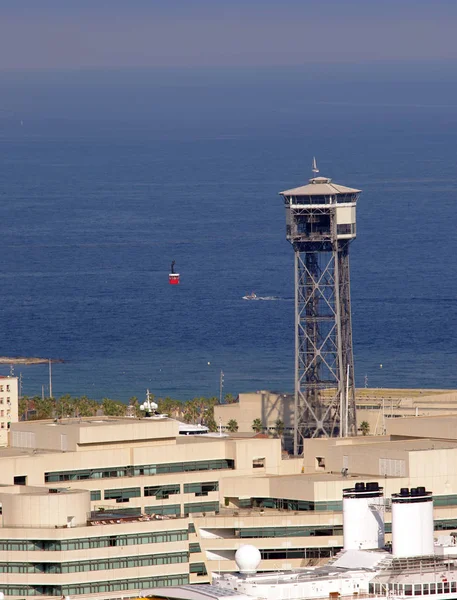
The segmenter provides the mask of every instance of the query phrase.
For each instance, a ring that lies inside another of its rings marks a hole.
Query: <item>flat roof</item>
[[[87,417],[77,418],[69,417],[54,419],[26,421],[22,421],[14,423],[15,427],[27,425],[27,428],[39,428],[47,426],[74,426],[81,428],[97,427],[114,425],[131,424],[136,422],[151,423],[177,421],[168,417],[121,417],[101,416],[99,417]]]

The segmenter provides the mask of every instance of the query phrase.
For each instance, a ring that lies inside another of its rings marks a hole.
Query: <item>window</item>
[[[342,525],[325,526],[314,525],[310,526],[280,527],[243,528],[238,530],[238,537],[243,538],[255,538],[259,537],[264,538],[291,537],[309,537],[332,536],[342,536],[343,532]]]
[[[353,224],[338,224],[337,227],[337,235],[344,235],[351,234],[355,233],[355,225]]]
[[[253,469],[260,468],[265,468],[265,458],[263,457],[261,458],[257,458],[253,459],[252,463],[252,467]]]
[[[216,470],[235,469],[235,464],[234,460],[228,459],[217,459],[215,460],[169,463],[132,466],[123,466],[99,469],[47,472],[45,474],[45,483],[63,481],[74,481],[88,479],[115,478],[123,477],[185,472]]]
[[[209,492],[218,491],[219,489],[219,485],[218,481],[213,481],[211,482],[199,482],[187,484],[184,484],[184,493],[193,493],[197,496],[207,496]]]
[[[192,573],[196,573],[198,577],[199,576],[202,576],[207,575],[207,571],[204,563],[194,563],[189,565],[189,572]]]
[[[34,596],[38,595],[53,596],[60,596],[90,594],[96,594],[126,590],[146,589],[156,587],[185,585],[189,583],[189,578],[188,574],[179,574],[175,575],[140,578],[80,583],[60,586],[54,585],[39,585],[35,584],[27,585],[16,585],[2,584],[2,590],[6,595],[25,596]]]
[[[21,476],[14,476],[14,480],[13,481],[14,485],[27,485],[27,476],[25,475]]]
[[[214,512],[219,513],[219,502],[203,502],[199,503],[188,503],[184,504],[184,514],[186,515],[194,513],[199,513]]]
[[[90,497],[91,501],[100,501],[101,499],[101,491],[99,490],[94,490],[90,492]]]
[[[318,469],[325,469],[325,457],[316,457],[315,460],[315,468]]]
[[[0,540],[0,550],[7,551],[56,551],[81,550],[92,548],[106,548],[112,546],[119,546],[136,545],[156,543],[161,544],[165,542],[184,541],[188,539],[188,530],[171,530],[163,532],[147,532],[115,536],[107,536],[87,538],[78,538],[63,540]]]
[[[144,497],[156,497],[156,499],[168,499],[170,495],[180,494],[180,484],[168,484],[170,485],[156,486],[144,486]]]
[[[171,505],[164,505],[150,506],[146,506],[145,509],[146,514],[170,515],[181,516],[181,504],[173,504]]]
[[[141,497],[141,488],[137,487],[138,488],[128,488],[112,489],[108,489],[104,491],[104,499],[106,500],[110,499],[114,499],[118,502],[128,502],[130,498]]]

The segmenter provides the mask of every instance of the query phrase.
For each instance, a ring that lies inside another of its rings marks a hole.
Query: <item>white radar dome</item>
[[[258,548],[254,546],[250,545],[242,545],[236,552],[235,557],[235,561],[237,565],[238,569],[240,573],[248,574],[252,574],[256,573],[258,567],[261,561],[261,554]]]

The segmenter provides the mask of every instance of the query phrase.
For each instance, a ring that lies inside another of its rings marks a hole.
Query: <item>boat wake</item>
[[[260,301],[270,301],[281,300],[281,298],[274,296],[257,296],[253,291],[253,293],[246,295],[242,297],[243,300]]]

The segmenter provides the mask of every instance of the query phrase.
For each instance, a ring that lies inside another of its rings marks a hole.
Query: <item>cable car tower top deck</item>
[[[300,454],[303,438],[327,436],[356,435],[355,395],[350,296],[349,243],[356,237],[356,205],[361,191],[334,183],[329,178],[317,176],[318,169],[313,159],[313,176],[306,185],[280,192],[286,207],[286,238],[293,245],[295,258],[295,383],[294,452]]]

